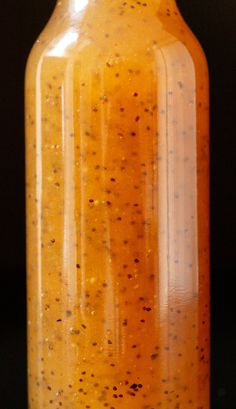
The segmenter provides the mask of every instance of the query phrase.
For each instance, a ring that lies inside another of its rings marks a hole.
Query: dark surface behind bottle
[[[235,0],[200,0],[179,0],[178,4],[189,25],[197,36],[206,52],[210,69],[211,87],[211,206],[212,290],[212,409],[234,409],[236,400],[235,384],[236,378],[234,308],[235,289],[233,285],[236,268],[234,249],[235,245],[234,231],[235,223],[235,184],[234,180],[235,168],[235,94],[236,84],[235,67],[236,5]],[[0,110],[1,114],[0,165],[0,201],[1,221],[0,225],[1,255],[1,282],[2,294],[1,298],[0,395],[0,409],[27,409],[26,394],[25,278],[24,165],[24,102],[23,97],[25,64],[29,51],[37,36],[48,19],[54,6],[54,0],[22,0],[17,2],[2,2],[1,7],[2,50],[1,55],[1,89]]]

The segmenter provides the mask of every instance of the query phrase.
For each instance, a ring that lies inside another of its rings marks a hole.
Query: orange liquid
[[[173,1],[149,1],[145,3],[109,1],[103,0],[96,5],[91,2],[73,23],[66,13],[66,2],[61,5],[33,50],[28,64],[26,86],[27,213],[28,241],[29,409],[101,409],[105,407],[112,409],[209,409],[209,275],[208,232],[208,78],[206,62],[199,44],[185,25]]]

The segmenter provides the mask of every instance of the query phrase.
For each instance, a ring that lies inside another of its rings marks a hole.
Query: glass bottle
[[[28,329],[29,409],[160,409],[209,409],[209,235],[208,138],[209,134],[208,71],[204,54],[198,42],[182,18],[174,0],[63,0],[58,2],[51,19],[32,50],[27,66],[26,81],[27,236],[28,270]]]

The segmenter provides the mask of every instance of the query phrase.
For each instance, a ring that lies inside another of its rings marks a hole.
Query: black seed
[[[66,316],[69,317],[72,315],[72,311],[68,310],[66,312]]]

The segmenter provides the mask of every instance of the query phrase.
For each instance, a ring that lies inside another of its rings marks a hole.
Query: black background
[[[1,115],[0,132],[0,223],[1,299],[0,374],[0,409],[26,409],[26,360],[25,317],[25,250],[24,201],[24,116],[23,93],[24,69],[27,56],[33,43],[49,17],[55,4],[55,0],[25,0],[11,1],[1,1],[0,10],[1,35],[0,66],[1,70],[0,83],[0,111]],[[204,47],[209,62],[211,82],[211,228],[212,268],[212,409],[236,409],[236,364],[235,355],[236,341],[234,300],[236,296],[234,284],[234,276],[236,272],[234,231],[235,225],[235,195],[236,185],[234,181],[236,160],[235,103],[236,80],[235,63],[236,33],[236,0],[179,0],[179,5],[184,16]]]

